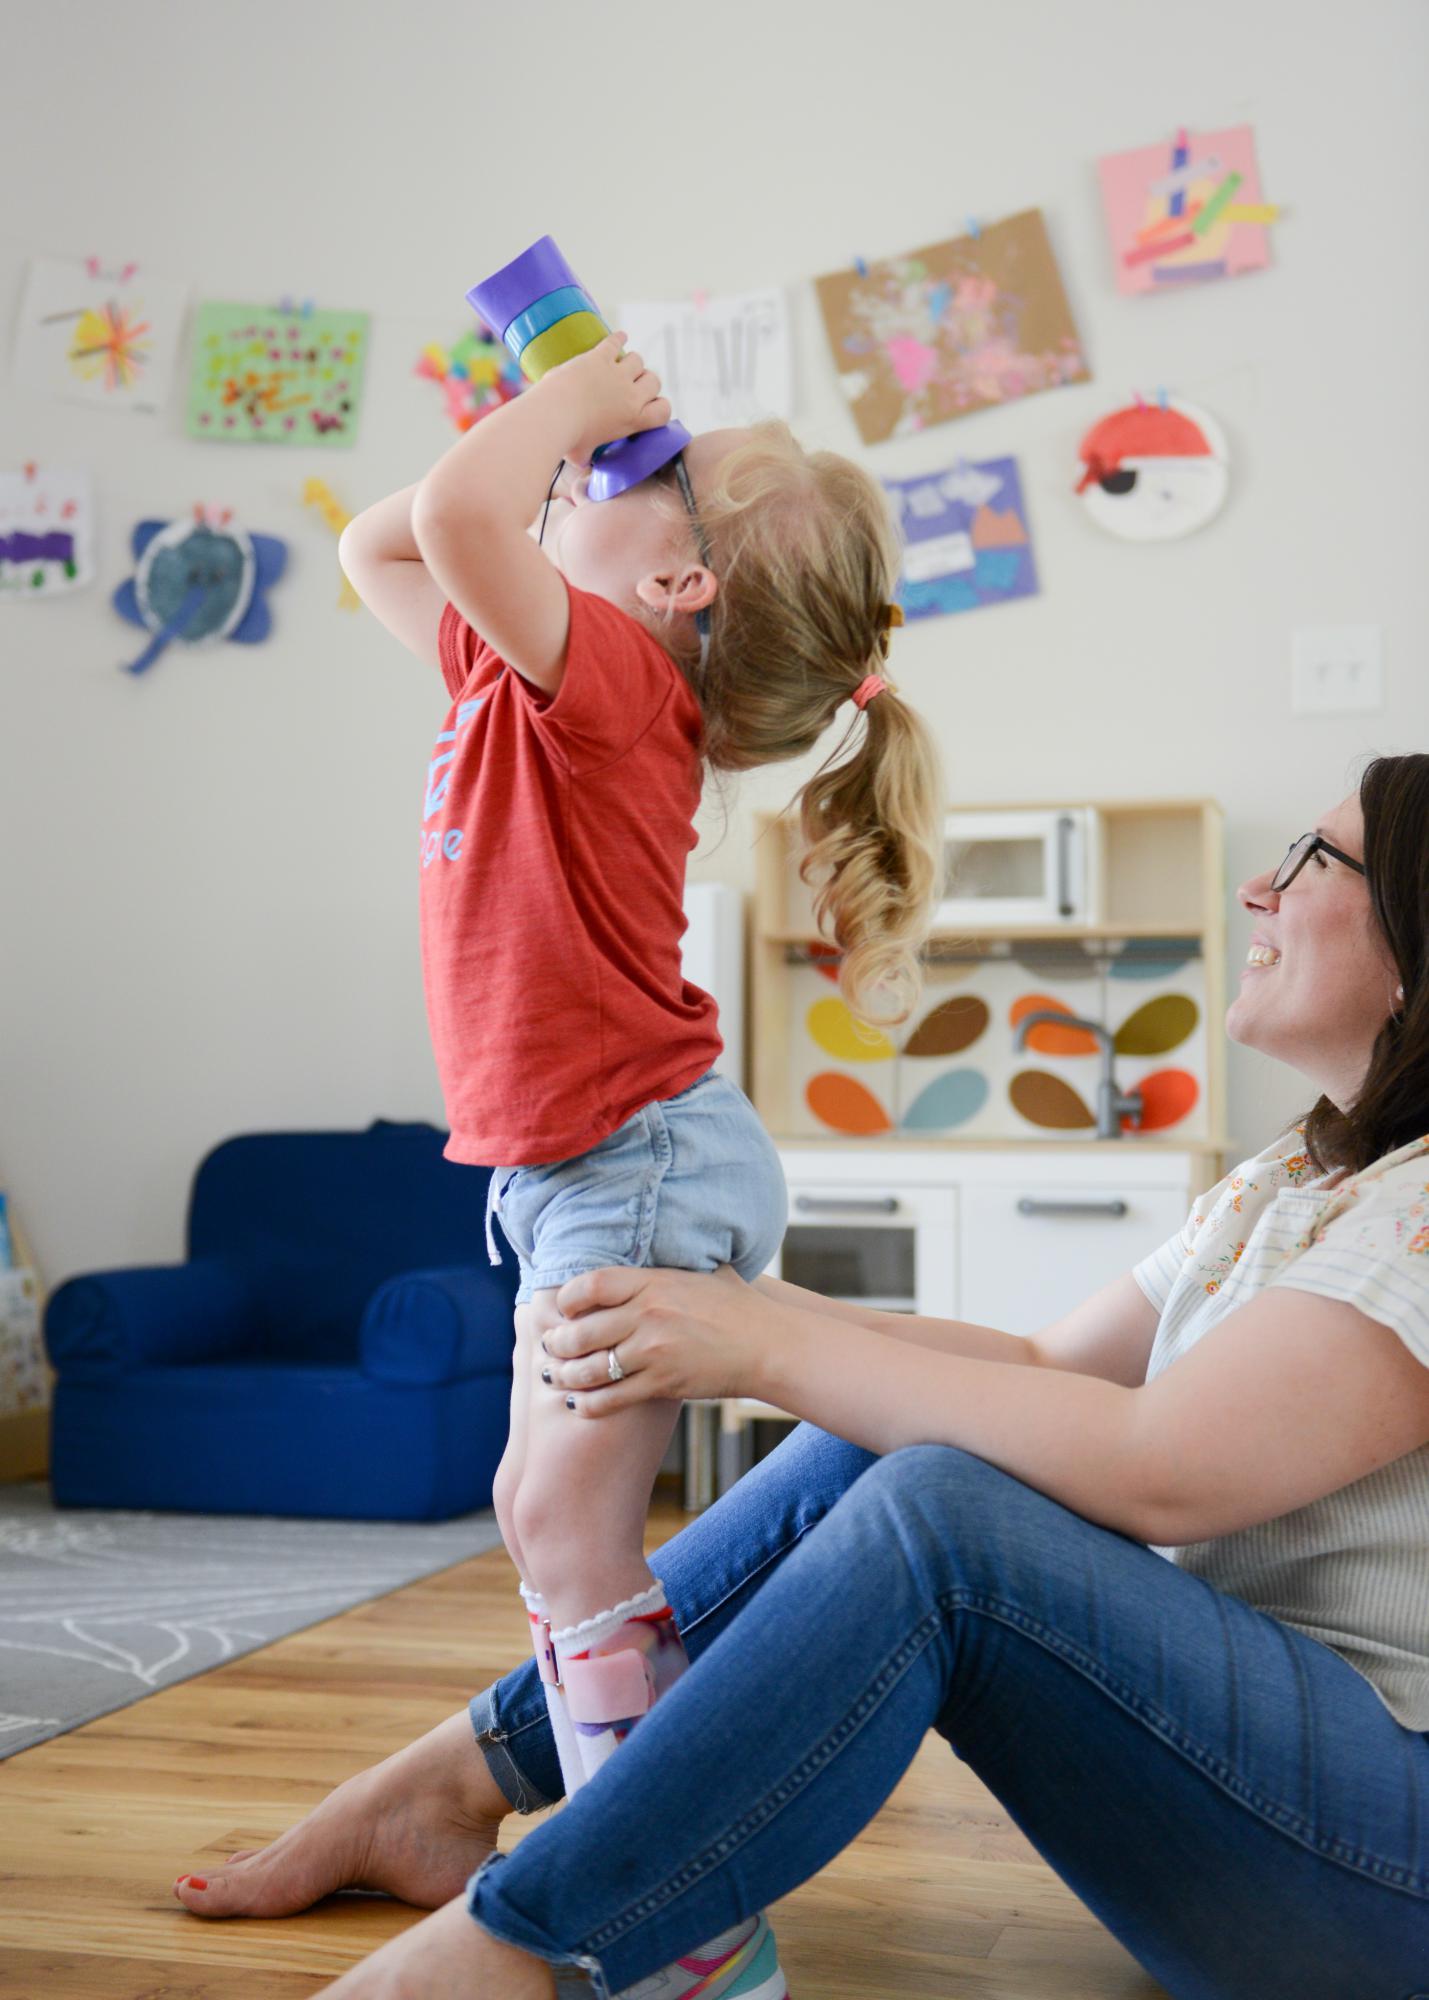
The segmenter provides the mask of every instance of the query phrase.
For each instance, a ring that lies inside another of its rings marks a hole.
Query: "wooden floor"
[[[343,1778],[415,1737],[462,1705],[469,1693],[523,1656],[526,1626],[508,1559],[497,1550],[340,1616],[0,1763],[0,2000],[303,2000],[417,1916],[386,1899],[342,1897],[285,1921],[200,1922],[170,1897],[174,1876],[276,1836]],[[1162,1994],[1051,1873],[968,1770],[931,1737],[882,1814],[835,1863],[774,1911],[793,2000],[1157,2000]],[[663,1540],[683,1518],[663,1502],[652,1517],[652,1540]],[[503,1846],[540,1822],[510,1820]]]

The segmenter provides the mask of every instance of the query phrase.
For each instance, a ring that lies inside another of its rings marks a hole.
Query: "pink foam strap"
[[[601,1725],[644,1715],[653,1703],[655,1693],[653,1676],[645,1654],[630,1648],[615,1653],[566,1660],[563,1669],[569,1716],[578,1724]]]

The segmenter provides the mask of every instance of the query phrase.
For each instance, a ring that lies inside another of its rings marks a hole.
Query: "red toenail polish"
[[[194,1889],[202,1891],[207,1889],[208,1885],[207,1879],[196,1875],[190,1875],[187,1879],[188,1886]]]

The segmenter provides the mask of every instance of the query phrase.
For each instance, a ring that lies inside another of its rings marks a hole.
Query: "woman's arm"
[[[804,1288],[765,1275],[753,1287],[778,1304],[842,1320],[908,1344],[975,1358],[1022,1365],[1036,1365],[1099,1377],[1133,1387],[1144,1381],[1159,1316],[1129,1272],[1098,1292],[1070,1313],[1033,1336],[1018,1336],[978,1324],[884,1311],[841,1301],[829,1301]]]
[[[1232,1313],[1152,1383],[1135,1387],[1057,1368],[1010,1368],[998,1362],[916,1347],[837,1319],[774,1303],[727,1274],[608,1269],[571,1280],[557,1296],[566,1323],[546,1336],[554,1383],[589,1417],[650,1396],[756,1396],[877,1453],[916,1443],[947,1443],[973,1452],[1095,1522],[1158,1546],[1199,1541],[1272,1519],[1353,1481],[1429,1441],[1429,1373],[1393,1332],[1341,1301],[1274,1288]],[[609,1384],[605,1355],[616,1346],[625,1379]]]

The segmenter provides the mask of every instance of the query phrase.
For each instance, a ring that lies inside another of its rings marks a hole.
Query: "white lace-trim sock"
[[[568,1711],[587,1778],[594,1776],[649,1707],[681,1676],[690,1663],[662,1585],[657,1581],[644,1592],[552,1635],[561,1679],[567,1691]]]

